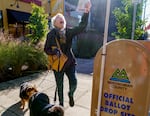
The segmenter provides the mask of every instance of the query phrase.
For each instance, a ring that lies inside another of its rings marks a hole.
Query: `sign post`
[[[111,0],[107,0],[106,12],[105,23],[104,37],[103,42],[102,57],[102,61],[101,68],[102,66],[100,73],[100,77],[99,92],[98,100],[97,111],[97,116],[101,116],[100,113],[101,99],[102,99],[101,94],[102,96],[102,90],[103,84],[104,74],[105,62],[106,50],[106,46],[108,34],[109,19],[110,13],[110,8]]]
[[[142,0],[132,0],[133,6],[134,7],[133,10],[133,14],[132,27],[131,39],[134,40],[134,34],[135,30],[136,18],[137,4],[142,2],[140,1]]]

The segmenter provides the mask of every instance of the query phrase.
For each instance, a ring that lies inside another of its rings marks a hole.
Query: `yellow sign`
[[[60,13],[64,14],[64,0],[51,0],[50,9],[51,7],[51,15],[52,17],[58,13]]]
[[[146,46],[150,46],[150,42],[146,42],[139,41],[123,40],[119,40],[117,41],[113,41],[107,44],[106,47],[106,55],[104,73],[103,85],[101,89],[102,89],[101,100],[100,106],[98,106],[99,94],[100,75],[102,56],[102,48],[98,51],[94,61],[93,85],[92,96],[91,112],[91,116],[97,116],[96,112],[99,108],[100,110],[100,116],[148,116],[148,114],[150,103],[150,70],[149,72],[150,66],[150,52],[148,51],[150,47],[149,48]]]

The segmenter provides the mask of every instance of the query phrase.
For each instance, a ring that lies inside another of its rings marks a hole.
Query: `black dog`
[[[37,92],[38,93],[36,93],[30,98],[29,102],[30,116],[64,116],[64,111],[62,107],[61,106],[53,105],[49,104],[49,98],[46,94]]]
[[[26,100],[29,104],[30,114],[30,116],[64,116],[64,111],[62,107],[60,106],[50,104],[50,101],[48,96],[44,93],[42,93],[38,92],[34,85],[30,84],[32,83],[25,83],[21,84],[20,89],[20,96],[22,105],[21,109],[22,108],[23,110],[25,103]]]

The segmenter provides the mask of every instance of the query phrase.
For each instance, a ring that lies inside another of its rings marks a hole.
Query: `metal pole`
[[[65,15],[65,0],[63,0],[63,15]]]
[[[144,9],[143,20],[145,20],[145,19],[146,15],[145,17],[146,13],[146,9],[147,5],[146,2],[148,1],[145,0],[143,4],[144,4]],[[144,30],[146,25],[144,24],[143,30]]]
[[[50,4],[51,6],[51,0],[48,0],[48,25],[50,30],[51,28],[51,9]]]
[[[134,3],[133,15],[132,28],[131,39],[134,40],[134,34],[135,30],[136,18],[136,13],[137,7],[137,3]]]
[[[51,10],[50,6],[51,0],[48,0],[48,15],[51,16]]]
[[[111,0],[107,0],[106,15],[105,20],[105,24],[104,37],[103,44],[102,55],[101,68],[100,75],[99,90],[98,102],[97,109],[97,116],[101,116],[100,112],[102,111],[100,111],[101,107],[102,93],[103,85],[104,71],[105,66],[106,52],[106,46],[108,35],[108,29],[109,23],[110,9]]]

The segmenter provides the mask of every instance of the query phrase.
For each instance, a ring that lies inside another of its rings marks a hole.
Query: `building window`
[[[26,28],[26,24],[30,23],[29,22],[29,17],[32,15],[29,13],[19,11],[11,10],[12,9],[7,9],[7,13],[8,23],[9,33],[13,35],[13,37],[17,38],[18,37],[23,36],[27,34],[28,34],[28,30]]]
[[[1,9],[0,12],[0,28],[3,28],[3,17]]]

